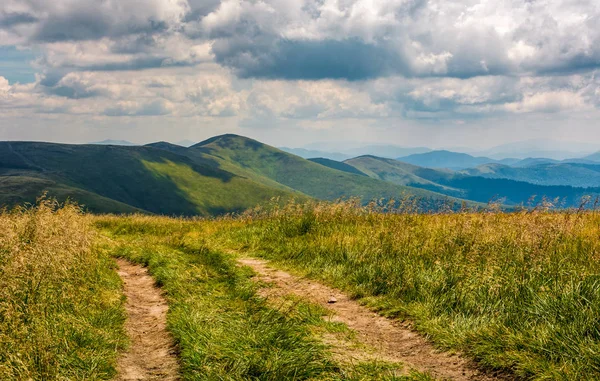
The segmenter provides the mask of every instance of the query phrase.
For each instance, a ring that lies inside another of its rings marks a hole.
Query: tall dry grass
[[[42,198],[36,206],[0,212],[0,379],[15,380],[24,379],[106,379],[114,375],[114,360],[118,348],[122,347],[122,326],[124,318],[121,306],[120,281],[114,272],[109,258],[93,247],[94,234],[88,219],[75,204],[60,205],[55,201]]]
[[[382,313],[412,321],[414,326],[443,348],[460,349],[490,368],[507,370],[527,379],[552,379],[575,380],[600,379],[600,213],[585,205],[575,210],[553,211],[551,203],[545,202],[534,208],[504,214],[494,205],[485,210],[420,214],[408,203],[399,207],[397,203],[373,203],[365,208],[352,201],[343,203],[290,204],[282,208],[275,206],[250,212],[238,218],[222,219],[212,241],[216,244],[262,256],[346,290]]]

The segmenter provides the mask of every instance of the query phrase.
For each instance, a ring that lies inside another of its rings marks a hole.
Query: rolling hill
[[[343,162],[341,162],[325,158],[313,158],[308,160],[324,166],[338,170],[346,172],[360,175],[367,176],[367,175],[356,168]]]
[[[516,205],[527,202],[533,196],[537,196],[538,200],[545,196],[550,199],[559,198],[563,200],[566,206],[576,206],[584,195],[600,195],[600,188],[582,188],[563,185],[559,186],[548,186],[533,184],[529,182],[498,178],[488,178],[478,175],[473,176],[473,171],[467,174],[419,167],[394,160],[369,156],[346,160],[346,164],[351,165],[373,178],[399,184],[433,190],[450,196],[459,197],[479,202],[487,202],[494,199],[504,198],[507,205]],[[495,164],[489,164],[480,168],[483,173],[485,168],[492,168],[501,167],[506,169],[517,170],[521,169]]]
[[[422,200],[423,207],[429,206],[448,201],[447,196],[422,189],[414,188],[378,180],[361,175],[342,171],[304,159],[251,139],[235,135],[228,134],[212,138],[191,147],[189,153],[190,157],[198,157],[199,153],[202,160],[212,159],[219,163],[219,168],[267,185],[275,183],[315,198],[326,200],[333,200],[343,197],[359,197],[364,201],[383,198],[392,198],[397,199],[406,195],[415,196]]]
[[[142,212],[172,215],[195,215],[208,216],[241,211],[277,197],[284,201],[291,198],[303,200],[314,198],[332,200],[342,197],[359,197],[367,201],[376,198],[398,198],[409,194],[419,198],[423,207],[429,208],[448,201],[448,196],[421,189],[408,187],[370,178],[347,165],[340,163],[340,168],[336,169],[292,155],[254,140],[234,135],[224,135],[212,138],[188,148],[164,142],[159,142],[143,146],[90,145],[76,145],[30,142],[0,142],[0,207],[34,201],[44,190],[61,201],[70,198],[84,204],[90,211],[123,213]]]
[[[142,211],[172,215],[211,215],[240,211],[274,197],[294,197],[294,192],[269,187],[220,169],[215,164],[194,162],[187,157],[167,150],[151,147],[127,147],[107,145],[71,145],[44,143],[2,142],[0,146],[0,205],[10,205],[23,202],[32,202],[44,190],[48,190],[50,195],[63,199],[68,197],[83,203],[93,212],[129,212]]]
[[[467,200],[484,203],[499,197],[505,197],[508,206],[525,202],[533,195],[565,198],[567,205],[574,205],[583,194],[600,194],[599,188],[585,189],[568,186],[546,186],[518,181],[533,176],[525,173],[522,178],[511,172],[513,178],[489,178],[497,176],[508,176],[502,171],[531,171],[533,167],[516,168],[491,164],[459,173],[448,170],[425,168],[396,160],[367,155],[339,162],[324,158],[308,160],[245,137],[230,134],[213,137],[188,148],[165,142],[157,142],[145,146],[77,145],[30,142],[0,142],[0,207],[34,201],[44,191],[62,200],[70,198],[86,205],[89,210],[96,212],[130,213],[137,212],[173,215],[192,215],[209,216],[241,211],[276,197],[284,201],[292,198],[332,200],[348,197],[359,197],[365,202],[375,199],[399,199],[406,196],[417,197],[422,209],[434,209],[449,201],[458,203]],[[600,178],[600,166],[577,163],[561,164],[566,167],[560,171],[563,181],[575,182],[568,175],[593,181]]]

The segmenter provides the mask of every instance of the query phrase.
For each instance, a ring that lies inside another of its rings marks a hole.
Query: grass
[[[0,374],[13,379],[105,379],[113,376],[116,351],[124,347],[122,297],[110,256],[119,256],[147,266],[166,294],[169,305],[168,326],[179,346],[183,380],[268,380],[285,379],[332,380],[400,379],[393,364],[362,363],[352,364],[339,360],[320,337],[345,333],[343,328],[325,322],[321,308],[294,299],[275,304],[260,297],[250,269],[236,266],[235,251],[267,258],[280,266],[340,288],[382,314],[409,321],[440,348],[461,351],[487,368],[506,371],[518,378],[533,380],[599,380],[600,376],[600,212],[581,210],[554,212],[540,208],[509,213],[493,211],[423,214],[374,203],[365,208],[353,200],[343,203],[275,204],[239,215],[213,219],[179,219],[151,216],[83,216],[77,206],[67,205],[61,209],[45,200],[36,208],[0,213]],[[403,379],[427,379],[427,375],[415,374]]]
[[[180,193],[196,208],[194,212],[199,215],[217,215],[227,213],[244,211],[250,206],[262,203],[274,197],[286,198],[291,195],[287,192],[282,190],[273,189],[263,185],[249,181],[245,178],[235,176],[225,182],[221,179],[202,175],[193,170],[190,166],[166,160],[166,162],[156,162],[142,161],[143,165],[158,178],[166,179],[176,185]]]
[[[115,374],[115,366],[118,350],[123,349],[127,342],[123,329],[125,316],[122,309],[121,282],[114,270],[113,260],[93,246],[94,234],[89,225],[89,217],[83,216],[79,207],[68,204],[60,209],[55,202],[43,200],[35,207],[0,213],[0,380],[66,380],[111,379]]]
[[[183,380],[430,380],[427,375],[415,373],[409,376],[397,376],[398,365],[368,362],[356,364],[346,364],[335,361],[329,349],[318,337],[317,332],[338,332],[340,327],[325,322],[322,318],[325,313],[321,307],[300,302],[271,305],[257,294],[258,286],[251,279],[251,269],[237,266],[234,256],[208,247],[202,237],[211,233],[212,225],[181,220],[154,217],[146,218],[138,216],[126,218],[114,217],[98,217],[95,224],[109,239],[104,245],[112,254],[147,266],[159,285],[165,290],[169,304],[168,327],[173,334],[180,350]]]
[[[505,370],[525,379],[542,379],[582,380],[600,377],[600,217],[596,212],[573,211],[557,213],[540,210],[509,213],[463,213],[447,214],[381,213],[349,204],[293,205],[266,213],[258,212],[236,220],[222,220],[217,234],[211,237],[212,244],[258,255],[347,291],[382,314],[412,321],[415,327],[442,348],[460,350],[478,361],[486,368]]]

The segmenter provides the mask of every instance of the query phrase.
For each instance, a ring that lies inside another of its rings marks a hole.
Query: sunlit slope
[[[346,160],[344,163],[355,168],[370,177],[396,184],[417,187],[459,197],[464,196],[464,192],[458,189],[442,185],[435,181],[451,179],[454,174],[450,171],[425,168],[391,159],[382,158],[368,155]]]
[[[87,145],[70,145],[43,143],[13,142],[0,144],[0,183],[8,184],[9,192],[3,192],[2,203],[8,205],[25,201],[33,202],[40,191],[47,189],[52,193],[64,192],[76,200],[93,206],[95,212],[127,212],[139,209],[155,213],[178,215],[211,215],[243,210],[274,197],[289,197],[291,192],[269,187],[218,168],[216,163],[199,163],[179,154],[152,147],[130,147]]]
[[[217,161],[222,168],[242,176],[246,176],[257,181],[275,182],[313,197],[326,200],[332,200],[342,197],[360,197],[365,201],[382,198],[398,198],[409,195],[436,202],[446,200],[447,196],[425,190],[398,185],[374,179],[364,176],[345,172],[330,168],[282,151],[254,140],[236,135],[223,135],[209,139],[190,148],[202,154],[205,159],[211,158]]]

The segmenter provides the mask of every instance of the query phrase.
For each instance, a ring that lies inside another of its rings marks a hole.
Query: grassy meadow
[[[383,315],[408,321],[441,349],[460,351],[490,370],[501,370],[518,378],[534,380],[583,380],[600,379],[600,213],[583,209],[557,212],[541,208],[504,213],[495,210],[420,214],[375,203],[365,207],[352,200],[339,203],[274,204],[238,215],[211,219],[185,219],[138,215],[126,216],[85,216],[72,204],[59,209],[47,201],[34,208],[0,214],[0,374],[12,374],[14,379],[108,379],[114,375],[115,358],[127,343],[122,330],[124,315],[119,281],[111,257],[122,257],[146,266],[165,292],[169,305],[168,326],[178,345],[183,380],[305,379],[322,380],[429,379],[422,374],[400,377],[391,364],[345,362],[333,356],[331,348],[319,338],[325,334],[343,334],[345,328],[325,320],[322,308],[298,300],[276,306],[260,297],[250,269],[236,265],[236,255],[263,257],[277,266],[339,288]]]
[[[78,206],[66,204],[60,207],[53,201],[42,199],[36,207],[0,213],[0,380],[74,380],[111,379],[116,373],[115,367],[118,351],[126,347],[127,341],[123,328],[125,317],[122,307],[121,281],[116,273],[113,260],[95,246],[96,234],[90,223],[91,217],[83,215]]]

